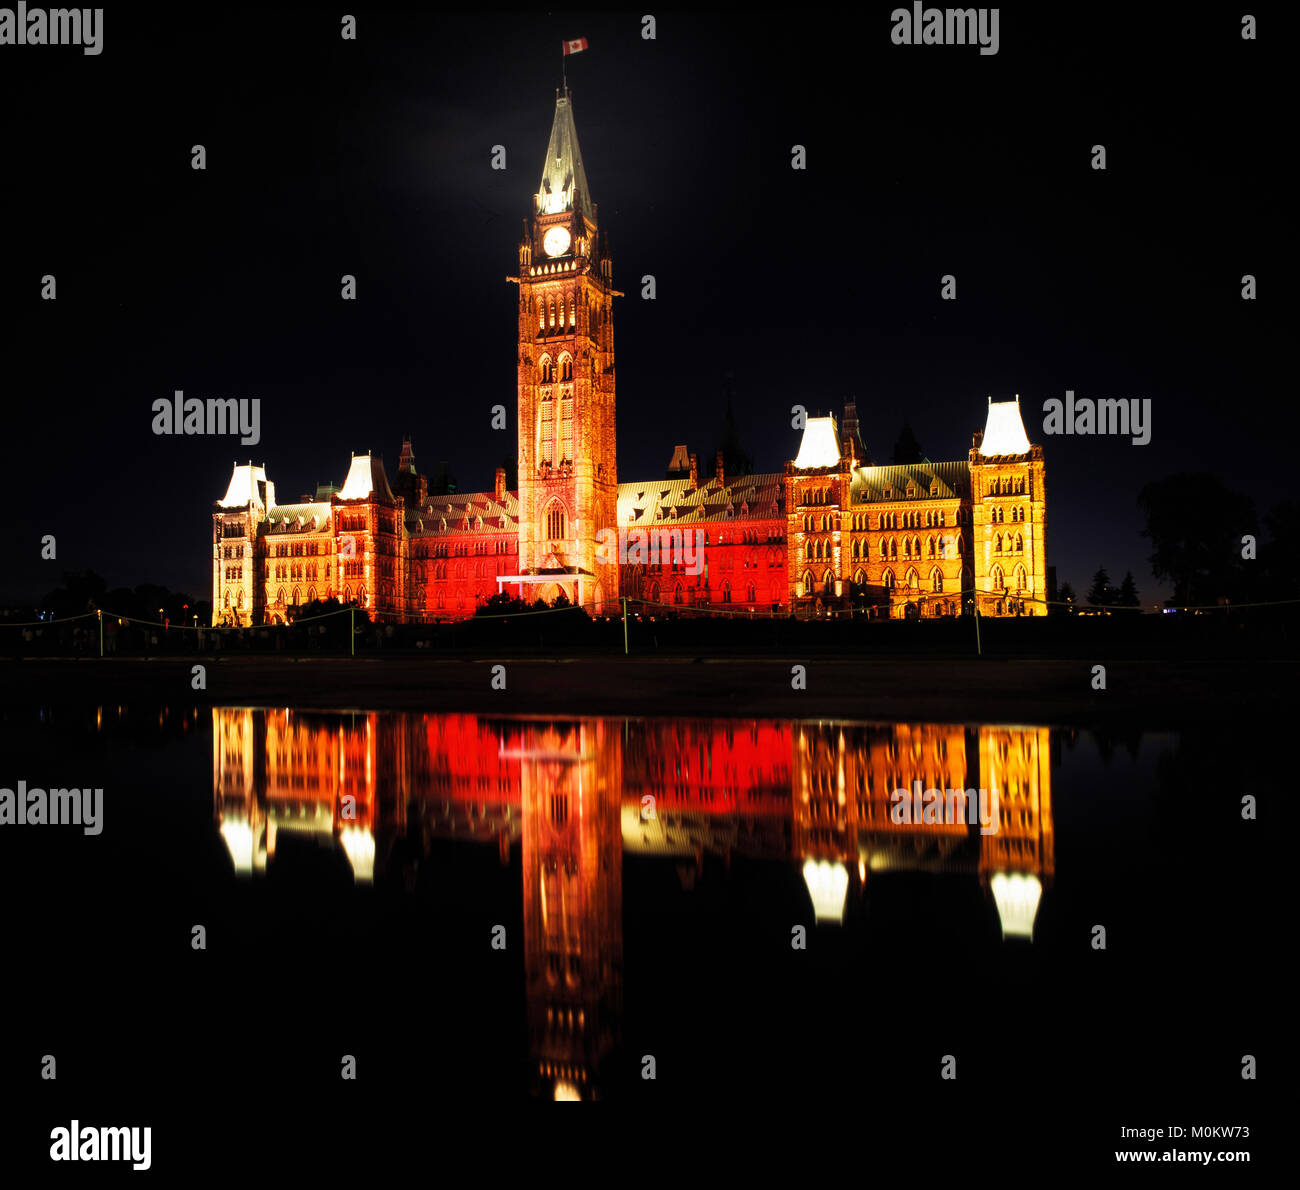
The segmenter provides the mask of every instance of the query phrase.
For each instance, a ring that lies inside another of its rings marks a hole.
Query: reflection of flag
[[[563,42],[563,51],[564,55],[580,52],[588,48],[588,44],[586,38],[580,38]]]

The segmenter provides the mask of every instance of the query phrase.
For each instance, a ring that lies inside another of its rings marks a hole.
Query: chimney
[[[504,467],[497,467],[495,475],[495,498],[498,503],[504,503],[506,492],[506,472]]]
[[[693,491],[697,490],[698,486],[698,473],[697,456],[694,452],[689,455],[689,479],[688,490]]]
[[[724,453],[721,449],[716,452],[715,472],[716,478],[720,489],[725,487],[725,476]]]

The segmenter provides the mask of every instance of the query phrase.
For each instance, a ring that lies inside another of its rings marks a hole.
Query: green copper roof
[[[576,209],[584,218],[594,222],[590,193],[580,151],[574,122],[571,98],[567,95],[557,96],[555,115],[538,194],[539,212],[543,214]]]

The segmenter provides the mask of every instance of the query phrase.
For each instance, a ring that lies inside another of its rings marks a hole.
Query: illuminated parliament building
[[[837,615],[850,613],[883,617],[1044,615],[1047,591],[1045,473],[1042,447],[1028,442],[1017,401],[987,403],[986,424],[963,461],[875,466],[866,458],[852,402],[842,417],[807,417],[796,456],[779,473],[726,475],[721,452],[701,470],[694,454],[677,445],[665,475],[631,482],[618,480],[615,424],[614,288],[611,256],[592,201],[567,91],[558,97],[539,189],[519,249],[517,354],[518,490],[508,490],[504,468],[489,492],[436,494],[417,469],[408,439],[391,478],[377,455],[353,455],[342,486],[324,485],[296,502],[280,503],[265,465],[237,464],[213,513],[213,623],[245,626],[285,622],[305,603],[332,598],[362,606],[376,621],[425,624],[467,617],[498,592],[550,603],[560,596],[597,614],[614,613],[625,596],[647,614]]]

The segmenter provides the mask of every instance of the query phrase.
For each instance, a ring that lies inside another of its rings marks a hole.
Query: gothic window
[[[1018,553],[1022,553],[1024,544],[1022,535],[1017,534],[1016,540],[1015,551]]]
[[[1002,538],[1000,534],[995,537],[994,553],[1002,553]]]
[[[683,601],[683,589],[680,583],[674,587],[674,604],[681,605]]]
[[[547,299],[549,322],[549,328],[553,330],[556,324],[555,311],[555,302],[553,297]]]
[[[539,456],[542,466],[549,466],[553,464],[554,442],[554,402],[547,400],[542,403],[540,423],[540,449]]]
[[[545,302],[539,299],[537,303],[538,325],[538,331],[541,332],[545,330]]]
[[[1017,591],[1025,591],[1027,583],[1026,582],[1027,578],[1025,569],[1022,565],[1018,565],[1015,571],[1016,585]]]
[[[575,306],[575,297],[570,294],[569,303],[569,327],[572,328],[576,327]]]
[[[892,571],[887,569],[882,576],[882,581],[884,588],[887,593],[892,593],[895,585],[895,578]]]
[[[912,567],[908,569],[905,577],[905,581],[908,588],[914,591],[919,589],[919,575],[916,568]]]
[[[549,507],[546,516],[547,538],[551,540],[559,540],[565,538],[565,512],[562,506],[554,504]]]
[[[543,356],[539,364],[540,380],[541,384],[550,384],[553,380],[553,365],[549,356]]]
[[[731,603],[731,587],[729,581],[724,580],[722,587],[722,603]]]
[[[928,557],[933,558],[936,556],[936,547],[935,538],[931,535],[928,539]]]
[[[1005,586],[1004,572],[1000,566],[995,565],[990,574],[990,590],[997,592],[1003,590]]]
[[[943,588],[943,578],[940,570],[937,566],[932,572],[931,576],[932,588],[933,592],[942,592]]]
[[[560,449],[562,462],[572,462],[574,457],[573,430],[573,399],[567,393],[561,403],[561,444]]]
[[[814,592],[814,577],[812,571],[810,570],[805,572],[803,579],[803,595],[810,598]]]
[[[890,553],[889,555],[891,559],[897,559],[897,539],[890,540]]]

